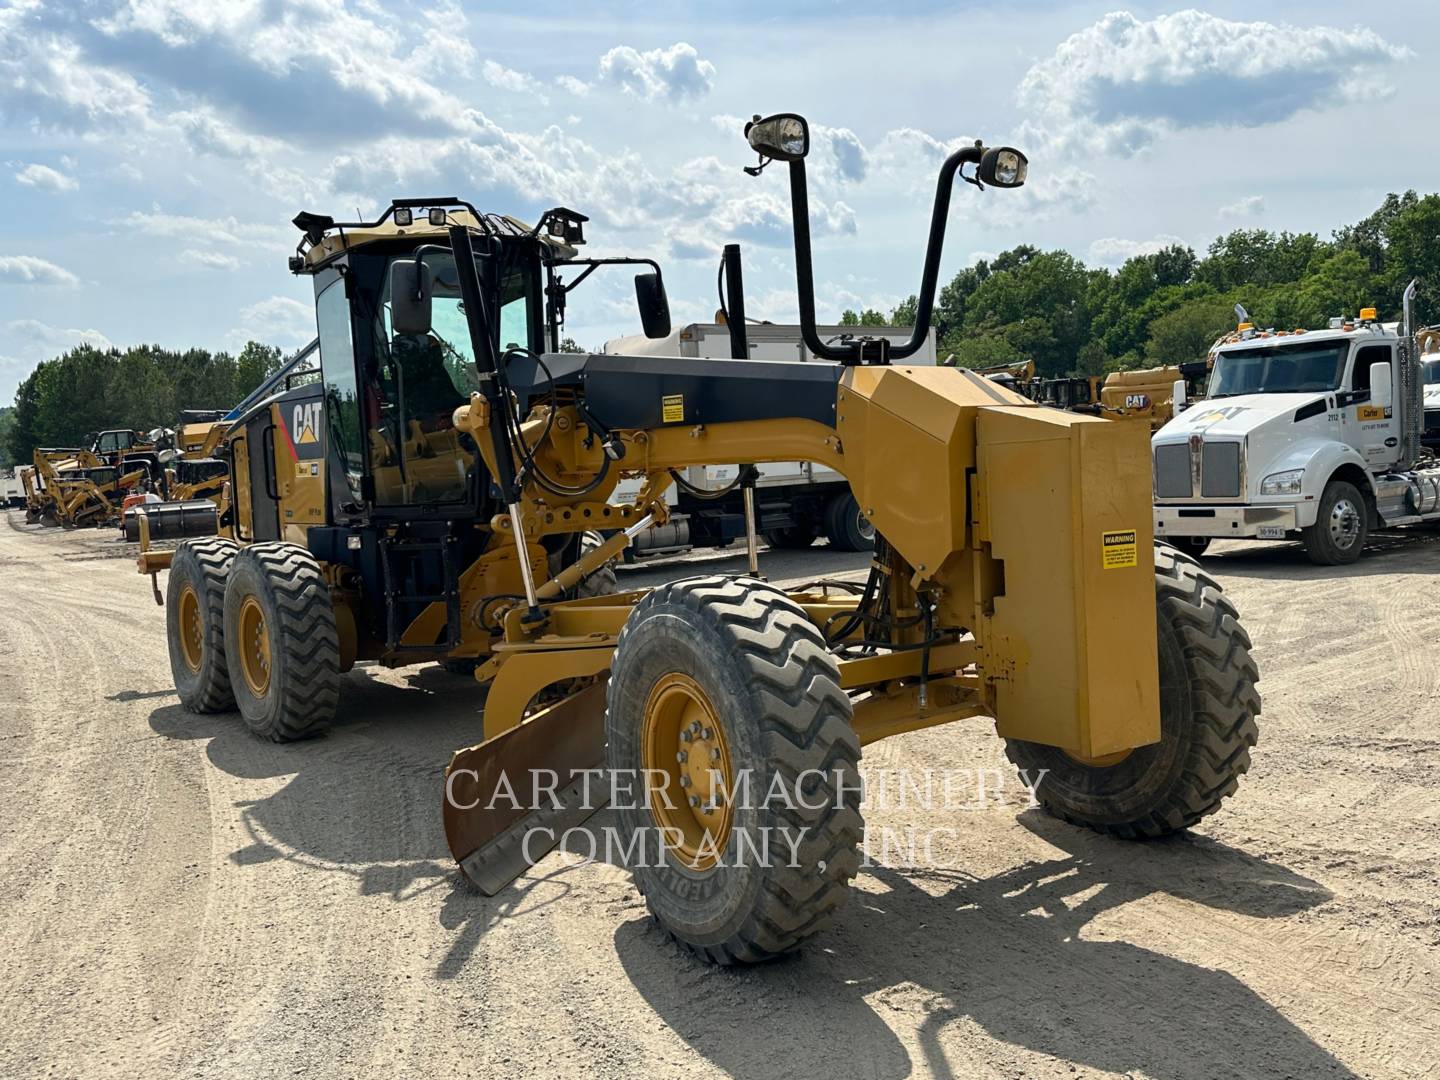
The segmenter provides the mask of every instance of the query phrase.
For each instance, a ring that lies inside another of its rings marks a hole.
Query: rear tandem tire
[[[175,550],[167,583],[166,608],[169,656],[173,678],[182,706],[192,712],[202,714],[230,711],[235,707],[223,637],[225,587],[238,546],[232,540],[216,537],[182,542]]]
[[[763,538],[772,549],[781,550],[802,550],[811,547],[817,538],[815,531],[806,523],[767,531],[762,534]]]
[[[832,497],[825,511],[826,533],[832,547],[845,551],[860,552],[873,550],[875,545],[875,529],[862,512],[853,494],[847,490]]]
[[[1236,790],[1239,777],[1250,768],[1250,750],[1257,743],[1258,672],[1235,608],[1195,560],[1158,543],[1154,551],[1159,639],[1161,722],[1161,742],[1136,749],[1111,766],[1087,765],[1058,748],[1020,740],[1006,740],[1006,755],[1030,777],[1045,769],[1035,795],[1048,812],[1068,822],[1128,839],[1160,837],[1189,827],[1219,808],[1222,801]]]
[[[653,916],[670,935],[704,959],[717,964],[756,963],[788,952],[825,926],[842,902],[859,865],[858,847],[863,827],[859,806],[859,740],[851,724],[851,703],[840,685],[837,665],[815,625],[791,599],[767,584],[743,578],[701,577],[673,582],[650,592],[634,609],[620,634],[606,696],[607,763],[617,776],[644,777],[643,769],[664,770],[665,784],[646,804],[639,778],[635,797],[616,807],[621,844],[630,852],[638,834],[646,846],[631,873]],[[689,826],[691,837],[712,836],[716,861],[686,855],[656,842],[657,829]],[[733,800],[715,795],[713,768],[731,790],[748,780],[749,796]],[[690,812],[688,799],[707,787],[708,802]],[[794,859],[780,837],[800,838]],[[696,756],[696,764],[683,764],[677,746]],[[787,797],[766,798],[778,787]]]
[[[319,733],[332,721],[338,704],[340,676],[339,642],[329,587],[311,553],[295,544],[268,541],[246,547],[236,556],[226,588],[224,605],[225,647],[236,703],[246,723],[256,735],[277,742],[295,741]]]

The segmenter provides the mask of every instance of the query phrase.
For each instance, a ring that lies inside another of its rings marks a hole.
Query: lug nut
[[[699,797],[695,795],[691,795],[689,798],[689,805],[693,808],[698,808],[700,805],[700,801]]]
[[[710,757],[712,761],[719,761],[721,758],[721,751],[717,746],[716,748],[712,748]]]
[[[688,756],[687,752],[684,750],[677,751],[676,759],[678,763],[682,764],[686,763]]]
[[[702,730],[701,735],[702,738],[707,741],[712,739],[714,734],[713,729],[707,727]]]
[[[680,733],[680,740],[683,742],[688,742],[692,741],[693,737],[691,730],[687,728]]]
[[[688,774],[680,777],[680,785],[684,788],[688,788],[692,785],[692,781]]]

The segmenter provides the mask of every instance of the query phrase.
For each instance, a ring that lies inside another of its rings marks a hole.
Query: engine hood
[[[1305,392],[1290,394],[1259,394],[1230,397],[1198,402],[1171,419],[1155,436],[1154,442],[1182,441],[1195,433],[1205,436],[1243,437],[1272,422],[1292,423],[1296,410],[1311,403],[1326,401],[1326,395]]]

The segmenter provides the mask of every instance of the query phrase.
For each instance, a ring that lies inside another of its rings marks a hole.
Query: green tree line
[[[1044,251],[1025,244],[963,269],[937,292],[934,317],[940,359],[978,368],[1033,359],[1040,375],[1093,374],[1202,359],[1214,338],[1235,326],[1234,304],[1242,304],[1259,327],[1322,328],[1329,318],[1375,305],[1384,320],[1398,319],[1402,291],[1411,278],[1419,279],[1416,308],[1420,320],[1440,318],[1440,194],[1420,196],[1413,191],[1388,195],[1380,207],[1362,221],[1336,230],[1328,241],[1315,234],[1238,229],[1215,239],[1202,257],[1182,244],[1130,258],[1117,271],[1090,267],[1063,250]],[[912,296],[887,314],[874,309],[845,311],[841,321],[848,325],[911,325],[915,320],[916,298]]]
[[[35,446],[79,446],[87,434],[107,429],[126,428],[142,431],[175,426],[183,409],[230,409],[282,365],[281,349],[251,341],[236,355],[199,349],[171,350],[155,345],[102,349],[83,343],[60,356],[40,363],[18,388],[13,409],[0,419],[0,447],[11,465],[29,463]]]

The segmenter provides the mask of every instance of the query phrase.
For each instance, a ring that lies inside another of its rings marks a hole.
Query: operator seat
[[[457,392],[444,361],[444,349],[433,335],[397,335],[392,342],[392,359],[400,374],[407,423],[418,422],[425,433],[449,429],[454,410],[463,403],[462,395]]]

